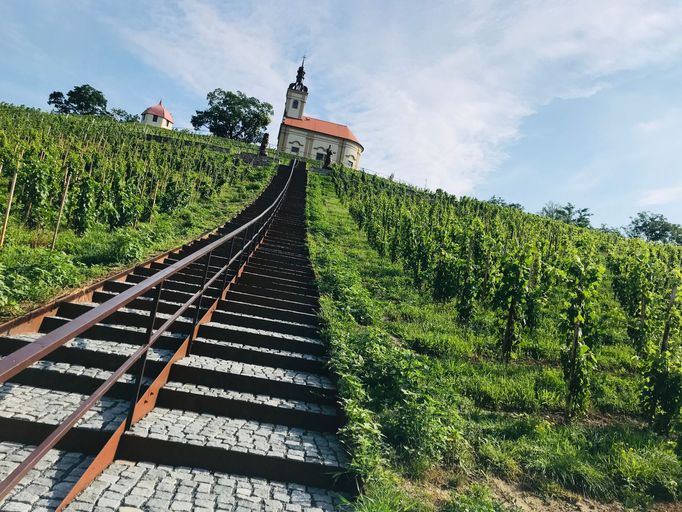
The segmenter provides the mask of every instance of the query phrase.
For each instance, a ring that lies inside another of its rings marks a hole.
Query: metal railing
[[[99,305],[0,360],[0,385],[104,319],[115,313],[136,299],[153,290],[153,300],[146,332],[146,342],[127,359],[109,378],[54,430],[13,472],[0,482],[0,500],[4,497],[76,424],[117,382],[138,363],[125,429],[131,426],[143,382],[148,352],[162,336],[191,306],[195,307],[186,356],[190,354],[192,343],[198,332],[205,293],[210,287],[221,280],[220,293],[215,301],[220,300],[227,286],[229,273],[232,268],[238,273],[263,238],[285,198],[297,163],[294,158],[284,188],[272,203],[261,213],[247,223]],[[157,314],[164,282],[204,257],[202,286],[159,327],[155,329]],[[225,251],[223,256],[218,257],[227,262],[210,276],[211,260],[219,251]]]

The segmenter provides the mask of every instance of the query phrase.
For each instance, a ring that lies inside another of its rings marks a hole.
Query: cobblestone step
[[[278,270],[292,270],[305,273],[312,272],[312,267],[308,264],[295,263],[282,260],[281,258],[274,257],[264,254],[257,253],[251,257],[250,262],[257,263],[257,264]]]
[[[257,386],[250,386],[248,378],[230,388],[212,388],[191,383],[203,380],[190,375],[187,382],[171,380],[161,392],[159,398],[159,405],[180,404],[186,409],[211,412],[215,414],[228,414],[242,418],[273,422],[277,421],[291,426],[314,425],[325,430],[333,430],[338,427],[339,420],[335,406],[288,399],[286,391],[273,395],[257,394],[256,390],[270,389],[259,381]],[[86,366],[43,360],[36,363],[24,373],[18,375],[12,382],[16,384],[24,384],[46,389],[85,395],[95,390],[111,375],[111,371]],[[68,343],[80,345],[85,341],[89,351],[98,351],[98,362],[114,360],[107,365],[116,369],[136,347],[128,345],[79,339]],[[157,375],[170,356],[170,352],[153,350],[149,355],[147,375]],[[112,397],[127,401],[132,391],[133,376],[127,373],[114,387],[110,393]],[[248,376],[248,371],[260,377],[266,372],[257,373],[258,367],[248,365],[246,369],[238,367],[232,369],[234,374]],[[187,366],[199,367],[206,364],[204,359],[196,357],[187,361]],[[24,334],[13,338],[23,341],[38,338],[38,334]],[[226,374],[220,380],[221,385],[229,386],[230,380]],[[182,372],[174,371],[170,378],[183,378]],[[147,377],[143,389],[152,379]],[[101,357],[104,352],[110,356],[106,359]],[[63,379],[66,374],[69,378]],[[76,348],[81,351],[86,349]]]
[[[257,290],[254,292],[248,292],[239,291],[234,288],[229,291],[228,299],[259,306],[264,306],[289,310],[314,315],[317,313],[317,304],[313,303],[304,303],[283,299],[273,297],[265,295]]]
[[[169,288],[164,285],[161,296],[161,300],[183,304],[188,301],[196,290],[196,288],[191,292],[180,290],[176,290]],[[117,294],[123,292],[133,286],[135,283],[123,281],[108,281],[103,288],[102,293],[110,293]],[[208,298],[214,298],[218,296],[218,291],[209,289],[205,296]],[[151,299],[154,295],[154,291],[151,290],[142,296],[146,299]]]
[[[278,264],[295,266],[304,268],[309,266],[309,260],[305,257],[292,255],[282,251],[268,249],[265,244],[259,252],[259,258],[268,261],[273,264],[276,268]]]
[[[255,304],[234,299],[228,295],[227,300],[221,300],[218,305],[217,310],[226,312],[239,313],[275,320],[279,320],[309,325],[315,328],[319,328],[319,320],[316,314],[295,311],[287,308],[287,304],[280,304],[280,307],[275,307]]]
[[[280,290],[267,286],[256,286],[246,283],[240,283],[238,280],[231,290],[252,294],[259,294],[268,296],[273,298],[305,304],[311,307],[317,307],[318,303],[318,299],[316,296],[296,293]]]
[[[270,266],[262,265],[253,261],[249,261],[249,268],[259,273],[267,272],[269,275],[286,278],[291,278],[312,280],[314,279],[314,275],[312,271],[304,272],[292,269],[277,269]]]
[[[286,475],[287,481],[329,488],[348,489],[349,481],[336,478],[347,464],[347,455],[334,434],[289,427],[285,426],[157,407],[132,427],[124,437],[120,448],[121,458],[137,458],[143,456],[145,461],[164,464],[181,459],[191,460],[193,467],[246,474],[262,478],[274,478],[278,475]]]
[[[101,323],[105,325],[114,325],[146,329],[150,322],[150,310],[134,309],[128,307],[124,307],[105,318]],[[82,302],[84,303],[66,303],[59,306],[58,315],[64,318],[73,319],[97,307],[100,304]],[[188,333],[193,325],[193,319],[189,317],[187,310],[182,316],[178,318],[172,326],[172,333]],[[158,313],[155,322],[155,328],[160,327],[171,315],[167,313]]]
[[[181,410],[157,407],[130,429],[130,435],[176,442],[183,442],[193,445],[217,447],[223,450],[268,456],[275,458],[307,462],[337,470],[347,463],[347,455],[334,434],[296,428],[280,425]]]
[[[191,295],[197,292],[200,287],[196,284],[190,283],[177,279],[174,275],[174,277],[164,281],[164,288],[178,291],[187,292]],[[132,273],[126,276],[126,282],[136,284],[145,280],[149,276],[138,275],[140,274]],[[220,289],[215,285],[208,288],[206,294],[209,297],[218,297],[220,293]]]
[[[277,349],[316,355],[326,355],[326,347],[320,339],[292,335],[275,332],[222,324],[213,322],[208,322],[200,326],[199,337],[220,341],[237,342],[246,345]]]
[[[289,370],[301,371],[313,373],[326,373],[326,358],[322,356],[273,348],[262,347],[233,342],[208,339],[198,337],[192,344],[192,354],[199,356],[206,356],[221,360],[227,360]]]
[[[146,328],[140,327],[122,325],[98,323],[86,330],[81,336],[85,338],[106,341],[139,345],[147,342]],[[185,336],[180,333],[165,333],[154,346],[158,348],[165,349],[176,350]],[[69,318],[55,316],[51,317],[45,317],[41,323],[39,332],[46,333],[51,331],[69,322]]]
[[[329,378],[317,374],[214,359],[214,358],[192,355],[177,362],[173,367],[170,375],[172,380],[216,388],[229,389],[278,397],[327,404],[335,404],[334,386]]]
[[[184,410],[236,417],[303,428],[313,426],[317,431],[334,432],[339,428],[341,419],[335,405],[310,402],[267,395],[206,386],[169,381],[159,394],[157,405],[168,408],[175,407]]]
[[[7,382],[0,387],[0,418],[9,418],[29,421],[34,424],[57,425],[69,416],[87,396],[82,394],[66,392]],[[77,426],[102,431],[114,430],[126,416],[128,409],[128,403],[122,400],[105,397],[94,406],[79,422]]]
[[[317,326],[302,323],[288,320],[284,320],[269,318],[252,314],[231,311],[217,310],[212,317],[212,321],[238,327],[245,327],[253,329],[280,333],[309,338],[316,338],[319,334],[319,330]]]
[[[66,510],[71,511],[117,510],[124,506],[147,511],[163,511],[167,510],[231,512],[235,511],[330,512],[342,510],[341,495],[319,488],[187,467],[125,461],[121,460],[110,465]]]
[[[258,286],[263,285],[267,287],[304,295],[317,296],[317,289],[314,285],[306,284],[303,281],[290,278],[280,278],[270,275],[266,270],[261,273],[250,270],[248,266],[247,269],[241,276],[240,281],[245,284],[250,284]]]
[[[288,241],[269,235],[263,245],[274,250],[277,250],[306,258],[309,257],[309,252],[305,243],[300,242]]]
[[[70,492],[71,487],[86,470],[92,458],[81,453],[58,450],[51,450],[39,462],[4,499],[0,500],[0,510],[19,512],[43,512],[54,511],[64,497]],[[14,442],[2,441],[0,445],[0,479],[5,478],[28,456],[34,447],[30,445]]]

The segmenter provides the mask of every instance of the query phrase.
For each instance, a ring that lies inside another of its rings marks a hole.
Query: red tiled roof
[[[304,115],[301,119],[285,117],[283,120],[284,125],[290,126],[340,138],[352,141],[362,146],[348,126],[312,118]]]
[[[152,106],[146,109],[142,114],[149,114],[158,116],[174,124],[173,118],[170,112],[163,106],[162,101],[161,101],[156,105]]]

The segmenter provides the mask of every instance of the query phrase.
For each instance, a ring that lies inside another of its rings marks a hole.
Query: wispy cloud
[[[484,176],[506,158],[505,147],[517,137],[523,119],[554,98],[585,97],[607,87],[616,73],[671,61],[682,53],[682,7],[675,3],[635,0],[506,2],[498,0],[429,3],[417,10],[409,3],[367,4],[358,0],[340,3],[312,2],[258,3],[254,8],[196,0],[153,4],[148,17],[131,26],[112,20],[125,42],[140,58],[201,95],[214,88],[240,89],[274,103],[279,117],[286,84],[290,81],[302,51],[309,51],[310,112],[325,114],[331,120],[349,123],[366,147],[363,164],[410,182],[445,188],[456,193],[471,193]]]
[[[651,189],[644,192],[638,203],[643,206],[658,206],[665,205],[682,200],[682,186],[677,186],[675,187],[667,187]]]

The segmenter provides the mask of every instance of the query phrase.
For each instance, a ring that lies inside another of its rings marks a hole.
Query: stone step
[[[334,478],[348,465],[347,455],[334,434],[307,430],[285,426],[157,407],[132,427],[121,446],[121,458],[125,458],[129,450],[135,452],[135,456],[151,462],[167,464],[180,458],[192,460],[192,466],[208,469],[247,472],[252,477],[271,478],[275,475],[287,475],[287,481],[331,489],[336,487],[347,491],[349,482]]]
[[[0,510],[20,512],[45,512],[55,510],[62,500],[68,493],[73,485],[85,472],[93,457],[77,452],[69,452],[62,450],[50,450],[24,478],[0,502]],[[0,441],[0,479],[7,477],[25,458],[29,456],[35,446],[17,442]],[[80,510],[76,508],[71,510]]]
[[[176,362],[171,371],[170,378],[177,381],[217,388],[230,389],[316,403],[329,404],[335,404],[334,394],[335,386],[329,378],[319,374],[215,359],[209,357],[192,355]]]
[[[275,511],[337,512],[345,509],[342,503],[343,495],[321,488],[189,467],[126,461],[121,460],[113,463],[68,507],[66,511],[118,510],[128,506],[135,510],[163,511],[167,510],[190,511],[250,511],[254,510]]]
[[[226,312],[239,313],[275,320],[285,321],[308,325],[315,328],[319,328],[319,319],[316,314],[300,312],[286,308],[286,303],[281,305],[284,307],[275,307],[255,304],[234,299],[229,294],[227,300],[221,300],[217,306],[217,310]]]
[[[0,418],[9,418],[29,421],[34,424],[57,425],[64,421],[86,399],[87,395],[60,391],[10,382],[6,382],[0,388]],[[129,409],[128,401],[105,397],[89,410],[76,426],[101,431],[113,431],[125,418]],[[44,360],[35,364],[45,364]],[[66,371],[62,375],[69,375]]]
[[[237,281],[231,290],[241,292],[252,294],[258,294],[274,298],[305,304],[314,308],[318,306],[318,298],[315,296],[274,289],[268,286],[255,286],[250,284]]]
[[[299,312],[312,315],[316,315],[318,309],[316,304],[306,303],[273,297],[262,294],[266,292],[256,290],[249,292],[243,292],[234,288],[230,290],[227,296],[228,301],[232,300],[247,304],[251,304],[257,306],[264,306],[274,308]]]
[[[219,323],[209,322],[199,326],[199,337],[207,339],[239,343],[254,346],[315,355],[326,355],[326,345],[318,338],[305,337],[237,326],[231,326]]]

